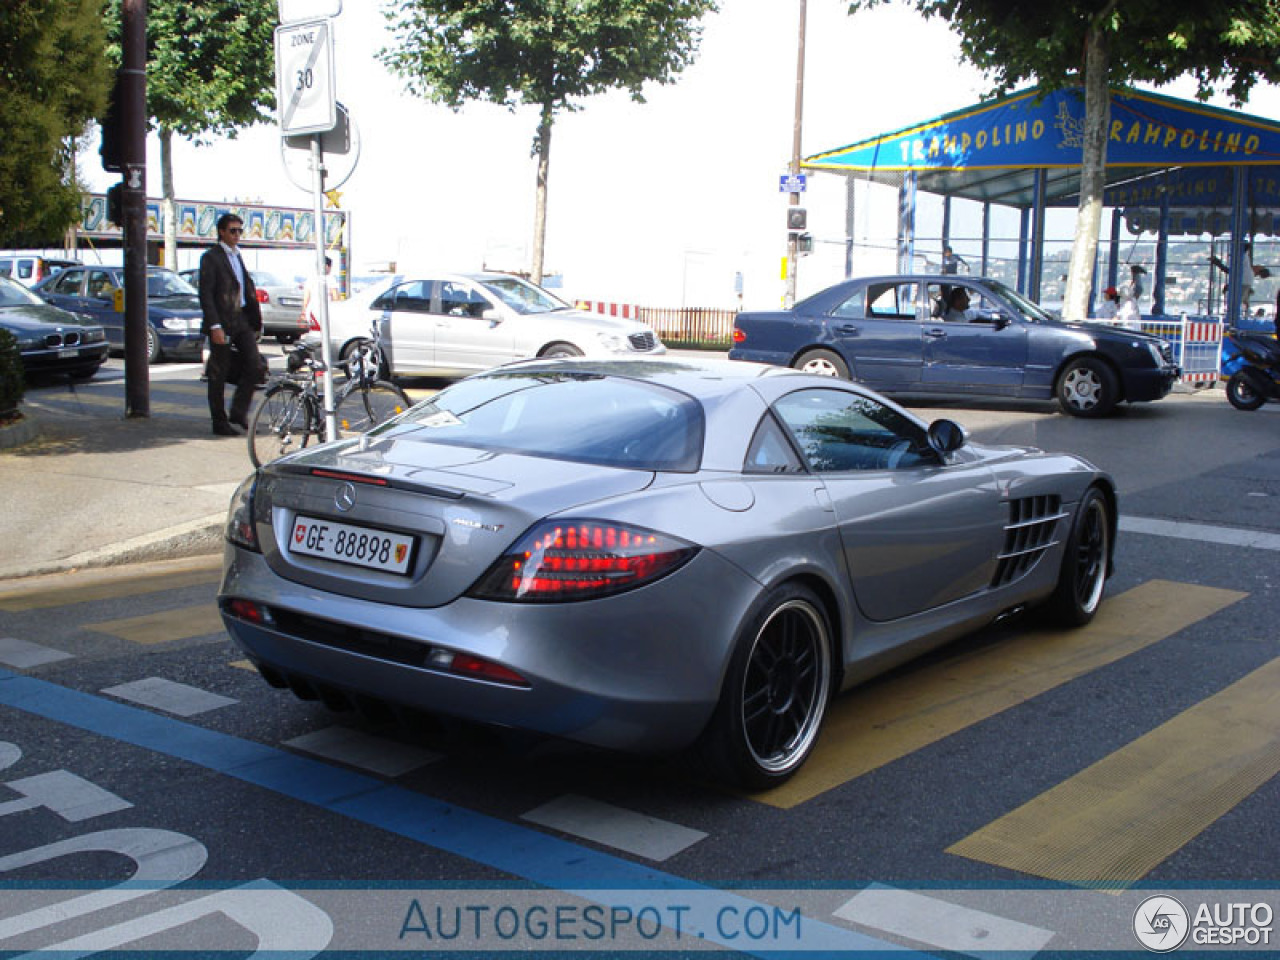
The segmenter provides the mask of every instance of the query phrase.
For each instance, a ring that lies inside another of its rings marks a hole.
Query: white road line
[[[1144,517],[1120,516],[1119,521],[1119,530],[1126,532],[1275,551],[1280,550],[1280,534],[1243,528],[1164,520]]]
[[[441,754],[403,744],[346,727],[334,726],[284,741],[286,745],[320,757],[363,769],[388,777],[397,777],[441,759]]]
[[[100,690],[105,694],[127,700],[183,717],[189,717],[236,703],[236,700],[183,684],[156,677],[151,677]]]
[[[0,637],[0,662],[16,669],[23,669],[71,658],[72,655],[62,651],[10,637]]]
[[[9,781],[4,785],[24,796],[23,801],[9,801],[7,812],[44,807],[72,823],[131,808],[133,804],[93,783],[65,770],[56,770],[18,780]]]
[[[706,833],[580,796],[570,794],[558,798],[522,815],[522,819],[656,861],[664,861],[706,837]]]
[[[1003,960],[1033,957],[1054,936],[1054,932],[909,891],[873,884],[835,911],[834,916],[872,930],[881,931],[944,950],[975,956],[997,955]]]

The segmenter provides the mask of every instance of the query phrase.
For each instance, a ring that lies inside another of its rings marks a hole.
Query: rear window
[[[441,443],[615,467],[659,471],[692,472],[698,469],[705,430],[701,406],[687,395],[653,384],[583,372],[527,372],[482,375],[456,383],[375,433],[401,429],[408,423],[423,428],[425,439]]]

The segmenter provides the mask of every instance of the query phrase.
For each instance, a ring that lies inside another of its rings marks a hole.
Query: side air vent
[[[1045,552],[1059,542],[1054,536],[1058,522],[1070,515],[1061,511],[1061,498],[1056,495],[1045,495],[1008,501],[1009,520],[1005,527],[1004,545],[998,559],[997,569],[992,581],[992,587],[1001,587],[1020,579],[1032,570]]]

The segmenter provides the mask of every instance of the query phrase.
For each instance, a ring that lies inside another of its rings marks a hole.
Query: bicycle
[[[299,344],[287,352],[287,372],[276,376],[265,389],[249,423],[248,444],[251,461],[257,467],[308,445],[313,439],[319,444],[327,440],[321,377],[327,373],[323,362],[315,358],[307,346]],[[409,408],[413,403],[399,386],[377,377],[384,368],[379,335],[375,322],[370,339],[365,341],[343,361],[334,366],[347,370],[348,378],[340,384],[335,384],[334,405],[338,438],[363,433]]]

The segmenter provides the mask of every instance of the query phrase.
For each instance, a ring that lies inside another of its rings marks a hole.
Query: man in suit
[[[252,278],[240,257],[238,246],[243,230],[243,219],[231,213],[224,213],[215,224],[220,242],[200,257],[199,292],[203,316],[202,331],[210,340],[210,356],[207,369],[208,399],[214,434],[220,436],[240,436],[233,423],[248,430],[248,414],[256,384],[260,364],[257,340],[262,324],[261,312]],[[241,374],[233,396],[229,416],[225,406],[225,383],[231,363],[232,343],[239,353]]]

